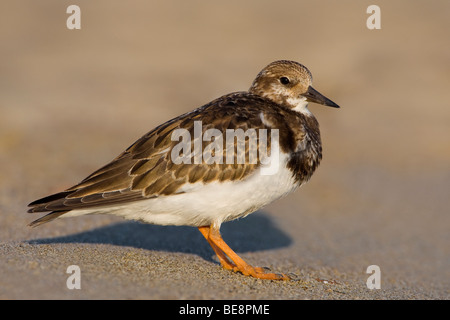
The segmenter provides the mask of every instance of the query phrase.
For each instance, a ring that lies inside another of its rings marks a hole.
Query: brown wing
[[[267,100],[245,93],[235,93],[220,98],[192,112],[182,115],[163,124],[146,134],[111,162],[93,173],[78,184],[62,192],[31,202],[29,212],[44,212],[53,211],[47,219],[36,221],[35,225],[52,220],[52,214],[56,216],[71,210],[113,205],[183,192],[182,186],[189,183],[201,182],[208,183],[214,180],[223,181],[241,179],[253,172],[259,164],[259,160],[249,164],[250,145],[246,139],[245,146],[246,162],[238,164],[237,155],[236,148],[234,154],[234,161],[230,164],[225,162],[225,152],[223,163],[195,163],[193,151],[190,155],[191,163],[187,164],[183,163],[177,164],[171,159],[172,151],[180,141],[172,141],[172,133],[177,129],[183,129],[190,133],[191,137],[195,136],[194,121],[201,121],[202,136],[208,129],[217,129],[225,135],[227,129],[241,129],[245,132],[249,129],[269,128],[263,124],[260,114],[263,106],[267,104]],[[191,139],[191,151],[195,150],[196,139]],[[202,148],[202,153],[209,143],[204,141]],[[274,114],[269,108],[269,116]]]

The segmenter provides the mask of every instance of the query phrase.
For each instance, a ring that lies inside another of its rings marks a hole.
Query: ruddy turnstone
[[[249,265],[234,252],[223,240],[219,231],[222,223],[245,216],[286,195],[309,180],[321,160],[322,150],[318,121],[307,108],[308,101],[339,109],[339,106],[311,87],[312,75],[306,67],[294,61],[279,60],[269,64],[259,73],[248,91],[227,94],[201,107],[166,122],[152,130],[139,139],[112,161],[91,174],[73,187],[30,203],[28,212],[50,212],[29,225],[37,226],[57,218],[90,214],[110,214],[158,225],[184,225],[197,227],[209,243],[225,269],[262,279],[287,280],[289,275],[270,273],[265,269]]]

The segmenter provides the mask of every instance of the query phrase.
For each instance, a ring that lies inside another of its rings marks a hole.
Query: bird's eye
[[[290,82],[289,78],[285,77],[282,77],[279,79],[282,84],[286,85],[290,83]]]

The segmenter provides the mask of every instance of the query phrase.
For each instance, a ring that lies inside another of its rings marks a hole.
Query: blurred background
[[[289,271],[337,279],[348,286],[345,296],[334,294],[330,298],[373,298],[365,287],[367,265],[380,265],[382,276],[381,298],[449,298],[450,260],[449,218],[450,162],[450,1],[434,1],[286,1],[105,1],[8,0],[0,2],[0,257],[0,298],[51,297],[50,282],[34,282],[29,270],[39,274],[63,264],[56,255],[51,255],[39,246],[23,247],[22,243],[36,239],[47,239],[80,233],[123,221],[113,217],[88,217],[57,221],[36,229],[25,226],[37,217],[26,214],[26,205],[35,199],[71,186],[116,156],[143,134],[161,123],[230,92],[247,90],[257,73],[270,62],[281,59],[295,60],[307,66],[314,76],[314,87],[342,107],[336,110],[312,104],[309,108],[317,117],[321,126],[324,154],[323,162],[311,181],[299,191],[267,207],[254,222],[254,238],[263,237],[260,221],[263,216],[277,232],[271,241],[276,244],[278,236],[284,239],[279,246],[245,245],[243,233],[230,231],[251,229],[253,224],[240,225],[234,222],[224,225],[224,234],[248,260]],[[202,297],[193,293],[161,270],[168,291],[147,291],[156,283],[114,297],[166,298],[170,288],[174,298],[219,297],[222,291],[210,287]],[[81,7],[81,30],[68,30],[66,9],[71,3]],[[366,25],[368,5],[377,4],[381,10],[381,30],[369,30]],[[206,264],[200,256],[189,257],[187,239],[172,250],[182,266],[188,254],[190,263]],[[277,298],[314,298],[309,291],[291,287],[277,290]],[[96,290],[79,292],[77,297],[109,297],[98,280]],[[161,236],[164,229],[139,229],[146,238],[146,230]],[[54,290],[56,297],[72,297],[61,288]],[[272,298],[270,289],[267,296],[244,294],[239,297]],[[25,285],[25,278],[33,282],[32,288]],[[130,242],[131,250],[143,247]],[[205,241],[205,255],[211,255]],[[121,273],[124,283],[130,279]],[[61,253],[65,248],[53,247]],[[165,254],[162,249],[153,254]]]

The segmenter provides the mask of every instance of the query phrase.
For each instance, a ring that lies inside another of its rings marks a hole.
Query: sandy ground
[[[450,271],[449,211],[450,167],[450,40],[450,1],[375,1],[381,8],[381,30],[369,30],[366,25],[368,1],[229,1],[225,2],[187,1],[75,1],[82,9],[81,31],[66,29],[68,1],[14,1],[0,3],[0,169],[0,299],[449,299]],[[227,92],[246,90],[259,70],[271,61],[288,58],[306,64],[315,77],[314,87],[343,107],[339,110],[310,105],[321,125],[325,158],[311,182],[295,193],[242,220],[226,223],[222,229],[223,237],[246,261],[281,272],[297,274],[297,281],[281,282],[256,280],[222,270],[207,243],[195,228],[151,226],[107,216],[93,216],[59,220],[32,230],[26,225],[37,217],[26,214],[26,205],[35,199],[70,186],[120,153],[136,139],[162,122],[205,103]],[[375,264],[381,269],[381,290],[368,290],[366,268]],[[81,267],[81,289],[68,290],[66,283],[70,264]]]

